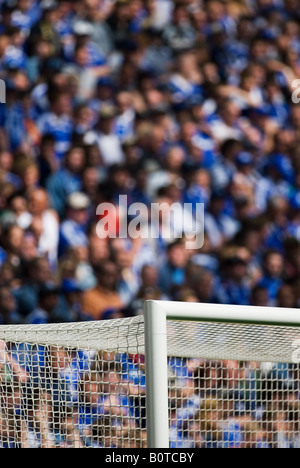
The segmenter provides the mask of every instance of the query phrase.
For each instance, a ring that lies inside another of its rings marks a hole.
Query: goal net
[[[149,356],[148,324],[142,316],[121,320],[28,326],[0,326],[0,448],[145,448],[153,445],[150,425],[155,426],[153,407],[158,403],[167,409],[158,416],[159,424],[163,427],[163,416],[167,415],[168,447],[177,449],[200,448],[300,448],[299,418],[300,414],[299,386],[300,378],[300,329],[294,324],[262,323],[236,323],[230,316],[227,321],[197,320],[189,314],[190,304],[181,304],[184,317],[166,317],[166,353],[158,348]],[[155,392],[156,381],[160,386],[159,398]],[[166,376],[167,394],[164,393],[164,380]]]

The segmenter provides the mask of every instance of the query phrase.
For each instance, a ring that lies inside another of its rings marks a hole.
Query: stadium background
[[[89,0],[59,1],[0,1],[0,78],[6,82],[6,103],[0,106],[0,324],[68,322],[126,317],[141,314],[144,299],[164,299],[245,305],[300,307],[300,105],[292,102],[293,80],[300,78],[299,4],[297,0],[189,0],[178,2],[167,0]],[[184,240],[169,242],[164,239],[99,239],[96,233],[96,207],[103,201],[117,204],[119,195],[128,195],[128,203],[143,202],[149,206],[154,202],[205,203],[205,244],[199,251],[187,251]],[[281,370],[289,376],[289,368]]]

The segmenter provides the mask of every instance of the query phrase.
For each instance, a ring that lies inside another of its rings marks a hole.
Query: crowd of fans
[[[300,106],[296,80],[300,78],[300,12],[297,0],[40,0],[1,0],[0,5],[0,77],[6,84],[6,102],[0,105],[0,324],[32,324],[111,319],[141,314],[144,300],[151,299],[297,308],[300,304]],[[156,238],[99,236],[97,206],[111,202],[117,209],[121,194],[125,195],[129,206],[136,202],[145,204],[164,203],[165,210],[177,203],[191,206],[191,217],[196,217],[194,208],[200,203],[204,204],[204,245],[198,249],[187,249],[185,236],[169,239],[161,235]],[[210,400],[210,411],[216,411],[217,402]],[[184,434],[197,430],[187,426]]]
[[[6,84],[6,103],[0,106],[0,194],[1,216],[0,261],[0,323],[34,323],[108,318],[139,314],[144,299],[152,298],[207,302],[295,307],[299,306],[300,234],[299,168],[300,108],[294,99],[297,92],[293,81],[299,77],[299,13],[297,2],[291,0],[223,1],[117,0],[53,1],[1,1],[0,56],[0,75]],[[120,195],[126,195],[128,203],[141,202],[149,207],[152,203],[205,205],[205,239],[203,247],[197,250],[185,249],[185,238],[166,239],[98,238],[96,208],[105,201],[118,206]]]

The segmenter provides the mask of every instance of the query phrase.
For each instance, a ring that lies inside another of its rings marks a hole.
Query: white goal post
[[[277,362],[299,363],[300,331],[300,311],[296,309],[289,309],[228,305],[196,303],[187,303],[167,301],[146,301],[144,307],[145,331],[146,379],[147,411],[147,433],[148,447],[155,448],[169,448],[168,380],[168,367],[167,363],[168,351],[168,344],[167,321],[187,323],[192,322],[228,324],[233,327],[237,325],[254,327],[253,331],[257,330],[262,333],[262,326],[271,328],[265,328],[268,332],[273,331],[269,337],[271,344],[276,347],[279,343],[277,339],[281,340],[279,353],[266,352],[266,349],[253,349],[258,353],[255,357],[257,361],[267,360]],[[240,359],[237,343],[231,342],[233,358]],[[252,356],[245,355],[244,359],[251,360]],[[248,329],[241,329],[241,336]],[[191,355],[190,351],[186,351],[187,356]],[[197,356],[202,357],[200,350]],[[263,339],[260,333],[259,340]],[[185,346],[189,348],[189,342]],[[225,351],[224,356],[228,358]],[[216,357],[211,355],[210,359]]]

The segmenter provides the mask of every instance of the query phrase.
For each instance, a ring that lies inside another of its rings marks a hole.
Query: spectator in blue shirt
[[[277,251],[271,250],[264,255],[263,268],[264,266],[264,273],[263,278],[259,281],[258,286],[263,287],[267,289],[269,298],[271,304],[275,305],[278,292],[283,284],[284,280],[284,263],[282,254]]]
[[[59,255],[61,256],[68,252],[69,248],[75,247],[88,246],[87,225],[89,218],[90,199],[83,193],[79,192],[75,192],[69,196],[66,203],[66,218],[61,224],[59,236]]]
[[[74,146],[68,151],[65,157],[62,168],[58,171],[53,173],[48,179],[46,184],[49,195],[52,208],[56,210],[61,218],[65,213],[66,203],[67,197],[74,192],[80,191],[82,186],[81,173],[84,167],[85,161],[85,154],[82,148]]]
[[[69,92],[57,92],[52,96],[51,103],[51,108],[49,112],[40,117],[37,123],[38,128],[42,136],[46,134],[49,134],[54,136],[56,144],[55,148],[57,157],[60,161],[62,159],[70,148],[72,139],[72,135],[74,126],[72,117],[71,116],[71,98]]]

